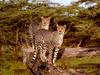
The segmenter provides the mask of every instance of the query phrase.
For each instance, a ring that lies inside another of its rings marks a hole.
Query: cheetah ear
[[[66,28],[66,25],[63,26]]]
[[[57,27],[59,27],[58,23],[56,26]]]
[[[50,15],[48,18],[51,19]]]
[[[41,18],[42,19],[44,19],[43,15]]]

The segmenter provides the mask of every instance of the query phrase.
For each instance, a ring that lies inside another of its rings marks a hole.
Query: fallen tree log
[[[41,62],[39,59],[34,65],[28,66],[28,67],[32,73],[32,75],[88,75],[86,72],[80,69],[77,70],[73,69],[66,70],[66,71],[63,69],[49,64]]]
[[[87,56],[93,56],[100,55],[100,48],[65,48],[65,49],[59,52],[58,57],[64,58],[69,57],[74,57]]]
[[[39,56],[39,54],[35,62],[34,63],[30,61],[32,60],[28,60],[27,61],[27,65],[30,70],[31,71],[33,75],[71,75],[69,73],[62,69],[58,67],[54,66],[51,64],[45,63],[47,62],[42,62]],[[30,57],[29,59],[31,58],[31,54]]]
[[[87,75],[86,72],[83,72],[81,73],[73,69],[70,69],[66,71],[60,68],[47,63],[41,61],[39,57],[38,57],[35,63],[34,61],[34,64],[32,63],[31,62],[29,59],[27,63],[28,67],[32,73],[32,75]],[[100,48],[67,48],[60,53],[61,58],[70,57],[82,56],[86,56],[87,54],[87,56],[100,55]]]
[[[31,71],[33,75],[70,75],[70,73],[65,71],[65,70],[62,69],[49,64],[45,63],[40,63],[38,60],[35,65],[31,67],[28,68],[31,70]]]

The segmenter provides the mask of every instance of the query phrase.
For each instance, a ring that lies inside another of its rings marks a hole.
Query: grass
[[[27,66],[22,63],[22,61],[18,60],[20,61],[16,60],[15,62],[15,59],[11,56],[13,56],[13,52],[7,47],[6,46],[4,47],[5,49],[4,53],[3,51],[2,54],[0,61],[0,75],[30,75],[29,71],[27,70]],[[64,69],[68,70],[70,68],[78,69],[77,68],[85,69],[88,73],[96,71],[97,69],[96,65],[100,65],[100,56],[94,56],[92,57],[83,57],[79,58],[77,57],[67,58],[63,58],[56,61],[57,66],[58,66]],[[21,58],[22,55],[19,51],[18,56],[20,56]]]
[[[25,66],[22,62],[8,61],[6,61],[3,66],[0,67],[0,75],[30,75],[28,71],[27,70],[26,64]]]
[[[65,58],[57,60],[56,64],[58,64],[56,65],[62,68],[68,70],[66,69],[73,68],[79,68],[87,70],[87,72],[92,72],[96,70],[97,69],[96,65],[100,65],[100,56],[95,56],[91,57],[87,57],[75,58],[76,57],[70,58]]]

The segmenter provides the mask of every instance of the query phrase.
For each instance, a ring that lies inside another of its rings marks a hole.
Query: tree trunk
[[[45,63],[42,62],[38,60],[35,64],[28,68],[31,70],[31,71],[33,75],[69,75],[69,73],[62,69],[49,64]]]
[[[51,64],[45,63],[47,62],[42,62],[39,55],[38,54],[36,61],[34,63],[30,61],[27,62],[28,67],[32,73],[34,75],[71,75],[69,73],[62,69],[54,66]]]

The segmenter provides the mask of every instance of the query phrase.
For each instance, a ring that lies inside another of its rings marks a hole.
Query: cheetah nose
[[[61,32],[63,31],[58,31]]]
[[[47,24],[45,23],[44,23],[45,25]]]

